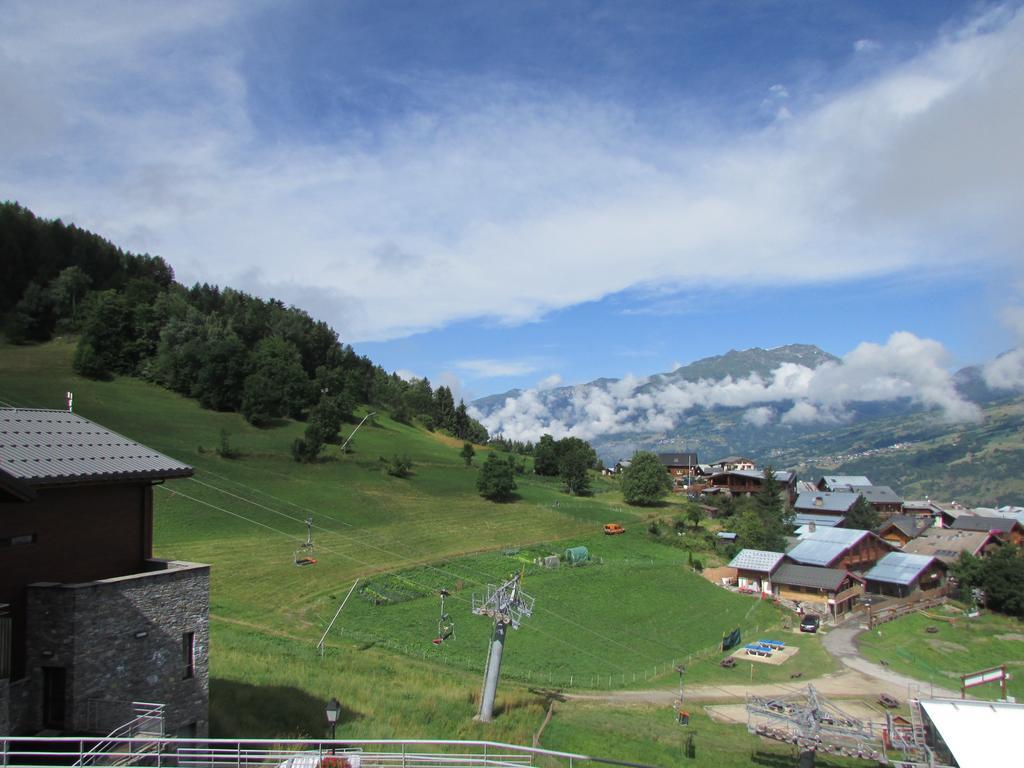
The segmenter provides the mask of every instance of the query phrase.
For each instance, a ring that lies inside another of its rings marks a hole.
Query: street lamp
[[[336,727],[341,709],[341,703],[333,696],[327,704],[326,709],[326,715],[327,721],[332,730],[331,735],[332,742],[336,736]],[[333,744],[332,746],[332,754],[333,752]]]

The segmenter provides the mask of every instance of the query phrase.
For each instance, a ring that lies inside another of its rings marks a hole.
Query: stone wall
[[[2,678],[0,681],[0,734],[10,734],[10,708],[9,704],[10,696],[10,684],[8,679]]]
[[[108,732],[125,721],[130,701],[165,703],[167,733],[208,736],[209,566],[182,562],[149,561],[150,572],[79,584],[35,584],[28,587],[27,624],[31,697],[27,707],[42,721],[43,667],[63,667],[67,679],[65,731]],[[182,644],[185,633],[194,633],[194,661],[189,677]]]

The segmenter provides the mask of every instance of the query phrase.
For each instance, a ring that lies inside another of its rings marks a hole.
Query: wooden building
[[[851,487],[869,486],[873,485],[869,478],[865,476],[823,476],[817,484],[818,490],[827,491],[832,491],[847,490]]]
[[[879,594],[895,597],[907,597],[920,593],[928,595],[938,595],[943,593],[946,585],[947,567],[938,557],[901,552],[892,552],[885,556],[864,575],[868,591]]]
[[[878,530],[878,535],[885,540],[902,548],[914,539],[923,534],[931,528],[933,522],[930,518],[913,515],[896,515],[883,523]]]
[[[921,535],[905,545],[903,551],[910,553],[937,557],[950,566],[965,552],[978,557],[985,557],[995,548],[1003,546],[1002,540],[994,533],[987,531],[972,531],[933,527],[928,529]]]
[[[0,688],[0,733],[15,735],[42,731],[107,733],[130,718],[123,705],[135,700],[165,704],[165,723],[168,733],[205,737],[208,726],[208,633],[209,565],[155,559],[152,554],[153,484],[192,475],[192,468],[69,412],[34,409],[0,409],[0,602],[4,607],[0,628]]]
[[[856,504],[859,498],[859,494],[852,492],[817,491],[813,493],[799,493],[793,505],[794,512],[798,515],[832,516],[838,519],[845,518]]]
[[[757,463],[751,458],[740,456],[730,456],[711,463],[710,467],[714,472],[742,470],[752,471],[757,469]]]
[[[867,570],[887,554],[893,551],[895,547],[871,532],[861,530],[837,528],[819,528],[812,533],[808,533],[801,537],[799,542],[786,553],[787,559],[797,564],[862,572]]]
[[[772,575],[784,561],[785,554],[778,552],[750,549],[744,549],[739,552],[729,564],[729,568],[735,569],[737,576],[737,586],[741,592],[750,592],[762,595],[773,595]]]
[[[706,492],[723,493],[731,496],[750,495],[760,491],[764,480],[764,473],[760,471],[742,470],[735,470],[715,473],[704,479],[706,486]],[[774,476],[780,487],[780,493],[785,495],[787,503],[791,505],[796,501],[796,474],[789,471],[775,471]]]
[[[772,580],[776,597],[794,604],[803,610],[835,619],[851,610],[857,598],[864,593],[864,580],[846,570],[797,565],[792,563],[784,563],[773,573]]]
[[[985,532],[990,532],[994,533],[1007,542],[1019,547],[1024,539],[1024,526],[1014,518],[994,517],[986,517],[974,515],[960,515],[950,527],[954,530]]]
[[[657,456],[672,479],[673,488],[674,492],[683,492],[693,483],[694,479],[703,475],[696,453],[661,453]]]

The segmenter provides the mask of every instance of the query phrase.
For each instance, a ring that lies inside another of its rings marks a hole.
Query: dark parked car
[[[816,633],[820,625],[820,621],[819,617],[812,614],[807,614],[801,619],[800,626],[800,632]]]

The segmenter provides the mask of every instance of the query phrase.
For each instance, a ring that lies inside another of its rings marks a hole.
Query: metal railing
[[[150,755],[156,748],[153,743],[165,737],[165,705],[161,703],[132,702],[131,707],[133,716],[131,720],[116,728],[106,737],[96,740],[95,744],[75,762],[73,766],[87,766],[94,765],[108,757],[116,754],[118,763],[122,765],[125,755],[120,751],[126,742],[135,751],[144,751]]]
[[[572,753],[486,741],[430,740],[348,740],[340,741],[188,739],[123,737],[0,737],[0,768],[32,768],[57,765],[76,766],[95,765],[97,756],[105,756],[119,766],[155,766],[159,768],[524,768],[535,765],[536,758],[544,758],[544,764],[574,768],[588,764],[646,768],[651,766]]]

